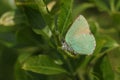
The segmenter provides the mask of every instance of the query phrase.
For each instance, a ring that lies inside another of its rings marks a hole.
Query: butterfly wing
[[[67,33],[65,37],[65,40],[68,45],[76,52],[74,53],[85,54],[92,54],[94,49],[95,49],[95,44],[96,46],[95,42],[95,38],[94,37],[90,32],[89,26],[85,18],[81,15],[75,20],[75,21],[70,28]]]
[[[84,54],[92,54],[95,48],[95,40],[93,35],[89,34],[82,34],[77,38],[73,38],[71,41],[70,39],[70,43],[69,41],[70,45],[75,52],[75,53]]]

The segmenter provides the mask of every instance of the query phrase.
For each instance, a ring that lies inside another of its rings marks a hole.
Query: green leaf
[[[95,36],[98,32],[99,28],[99,24],[94,20],[91,20],[89,21],[91,33],[92,32]]]
[[[31,29],[28,28],[30,27],[26,27],[26,28],[21,29],[17,32],[16,36],[17,40],[17,45],[20,45],[18,47],[22,46],[26,47],[24,46],[36,46],[36,45],[41,47],[45,46],[44,47],[46,46],[43,45],[45,41],[44,40],[42,36],[34,33]],[[42,45],[41,46],[41,44],[42,44]]]
[[[51,15],[49,13],[46,5],[44,1],[45,0],[34,0],[34,1],[38,7],[39,10],[42,16],[46,23],[49,27],[51,30],[53,26],[53,19]]]
[[[111,12],[115,13],[114,12],[116,11],[115,6],[115,0],[110,0],[110,6]]]
[[[32,28],[35,29],[33,28],[37,29],[41,29],[45,27],[46,25],[46,23],[44,19],[43,18],[45,17],[41,16],[45,13],[41,13],[39,10],[38,6],[34,0],[28,0],[30,1],[24,0],[22,1],[16,0],[16,5],[18,6],[19,10],[20,10],[24,13],[21,13],[25,15],[25,18],[27,18],[28,24],[31,25]],[[19,6],[20,6],[20,7],[19,8]]]
[[[0,35],[0,42],[6,46],[9,47],[13,47],[15,45],[15,41],[16,42],[14,33],[10,32],[1,32]]]
[[[21,64],[24,63],[25,59],[26,60],[34,54],[32,53],[34,53],[39,49],[36,47],[29,47],[31,46],[23,48],[18,49],[18,53],[20,54],[18,58],[18,62]]]
[[[17,7],[21,8],[19,7],[24,7],[25,6],[30,7],[34,9],[38,9],[38,8],[34,0],[15,0],[15,5],[16,3]]]
[[[106,53],[118,47],[119,47],[119,45],[115,40],[108,36],[103,36],[103,37],[106,41],[101,51],[102,53]]]
[[[114,13],[113,12],[112,17],[113,23],[116,25],[120,25],[120,13],[118,12]]]
[[[25,61],[24,65],[23,63],[23,68],[24,70],[28,70],[34,72],[48,75],[58,74],[63,73],[67,73],[67,71],[65,70],[59,65],[54,62],[56,60],[54,60],[48,56],[46,55],[38,55],[40,56],[36,56],[32,57]]]
[[[97,63],[95,64],[94,69],[92,73],[93,73],[93,75],[94,75],[99,78],[99,80],[114,80],[114,73],[111,65],[109,59],[108,59],[108,56],[104,56],[102,57],[97,61]],[[96,78],[93,76],[93,78]],[[92,76],[91,76],[92,77]],[[93,80],[93,79],[92,80]]]
[[[74,11],[73,16],[77,16],[82,12],[83,12],[88,9],[96,6],[92,3],[82,3],[84,4],[79,4],[79,5],[74,8],[76,9],[73,9],[73,13]]]
[[[57,24],[59,32],[61,35],[62,37],[64,35],[70,24],[71,19],[71,15],[72,9],[73,0],[66,1],[68,0],[64,1],[66,0],[61,0],[61,4],[59,14],[58,15]]]
[[[118,0],[118,2],[116,4],[116,10],[119,10],[120,8],[120,0]]]
[[[14,30],[14,27],[10,27],[2,26],[0,24],[0,32],[9,32]]]
[[[15,65],[15,80],[46,80],[46,76],[44,75],[42,75],[28,71],[24,70],[21,68],[21,65],[18,61]]]
[[[33,29],[42,29],[47,26],[46,25],[46,24],[42,16],[41,17],[41,13],[38,11],[29,7],[24,7],[24,11],[26,15],[28,21],[30,25]]]
[[[99,9],[99,10],[104,11],[105,11],[109,12],[110,10],[108,2],[107,2],[103,0],[92,0],[96,5]]]
[[[114,73],[109,60],[107,56],[105,56],[102,61],[101,65],[100,66],[102,72],[103,80],[114,80]]]
[[[106,65],[103,64],[105,64],[108,62],[104,63],[103,63],[104,59],[102,58],[106,57],[106,53],[108,53],[112,50],[120,46],[119,45],[114,39],[113,39],[107,35],[103,35],[105,36],[101,35],[103,36],[98,35],[100,36],[95,38],[98,40],[96,40],[97,42],[96,51],[95,49],[94,55],[95,55],[92,60],[91,60],[89,64],[90,64],[89,69],[92,73],[95,73],[93,74],[101,79],[99,80],[105,80],[107,79],[103,79],[104,75],[106,76],[108,75],[105,75],[103,69],[102,71],[103,67],[101,67],[101,63],[103,65],[108,67],[109,69],[107,70],[111,70],[109,67],[111,66],[110,63]],[[91,77],[91,80],[93,80],[92,77],[95,77],[93,76],[89,76]],[[94,69],[95,71],[95,72],[91,70]],[[108,59],[107,61],[109,62]],[[103,74],[102,76],[100,75]],[[107,74],[109,73],[105,73]]]
[[[120,46],[119,45],[114,39],[113,39],[107,35],[102,36],[100,35],[98,36],[97,34],[96,41],[97,42],[96,45],[97,43],[96,48],[94,54],[104,53],[102,54],[104,54]]]
[[[0,44],[0,80],[14,80],[14,65],[16,61],[17,57],[17,51],[16,51],[11,48],[6,47],[6,46],[1,44],[1,41]],[[6,78],[6,76],[7,76],[7,77]]]
[[[100,36],[98,37],[99,36],[95,37],[96,39],[96,47],[94,53],[94,55],[99,54],[101,51],[106,41],[102,38]]]
[[[21,67],[19,63],[17,62],[15,65],[15,79],[17,80],[21,80],[22,77],[22,80],[28,80],[28,77],[23,69],[19,68]]]
[[[71,78],[64,74],[60,74],[58,75],[54,75],[48,76],[47,80],[73,80]]]

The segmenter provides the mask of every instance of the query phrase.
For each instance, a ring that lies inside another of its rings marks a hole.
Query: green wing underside
[[[83,16],[80,15],[75,21],[70,28],[67,33],[65,37],[65,40],[68,46],[69,46],[73,49],[75,53],[82,54],[92,54],[95,48],[96,43],[95,45],[95,39],[93,35],[91,34],[90,33],[89,25],[88,24],[86,20]]]
[[[71,38],[71,36],[74,36],[77,30],[79,33],[77,34],[79,34],[84,31],[84,29],[88,28],[89,30],[89,26],[86,20],[83,16],[80,15],[75,21],[70,28],[67,33],[65,37],[66,38]]]
[[[73,49],[75,53],[82,54],[92,54],[95,48],[95,39],[93,35],[89,34],[82,34],[77,38],[76,39],[73,35],[73,37],[69,39],[66,39],[67,44]]]

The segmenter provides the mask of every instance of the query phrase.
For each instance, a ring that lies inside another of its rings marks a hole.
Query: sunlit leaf
[[[15,16],[15,12],[13,11],[9,11],[11,12],[7,12],[1,16],[0,21],[0,25],[9,26],[14,26],[15,24],[14,20],[13,20]]]
[[[58,16],[57,22],[58,30],[62,36],[64,34],[68,28],[70,24],[71,18],[72,8],[73,0],[65,1],[66,0],[61,0],[61,4],[60,9]]]
[[[61,66],[56,64],[53,59],[52,60],[49,56],[45,55],[40,55],[38,56],[29,58],[28,61],[27,59],[23,65],[23,69],[26,70],[32,71],[38,73],[50,75],[63,73],[67,73],[68,72],[61,67]]]
[[[15,65],[15,80],[22,80],[20,79],[25,80],[41,80],[39,79],[43,80],[46,80],[46,76],[35,73],[29,71],[23,70],[21,67],[21,65],[18,61]]]

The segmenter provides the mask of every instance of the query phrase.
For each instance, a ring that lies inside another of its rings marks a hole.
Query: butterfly
[[[63,49],[75,54],[82,54],[89,55],[93,53],[95,49],[96,43],[94,35],[91,33],[87,20],[83,17],[85,16],[79,15],[75,21],[73,23],[67,32],[65,36],[64,42],[62,43],[62,47]]]

